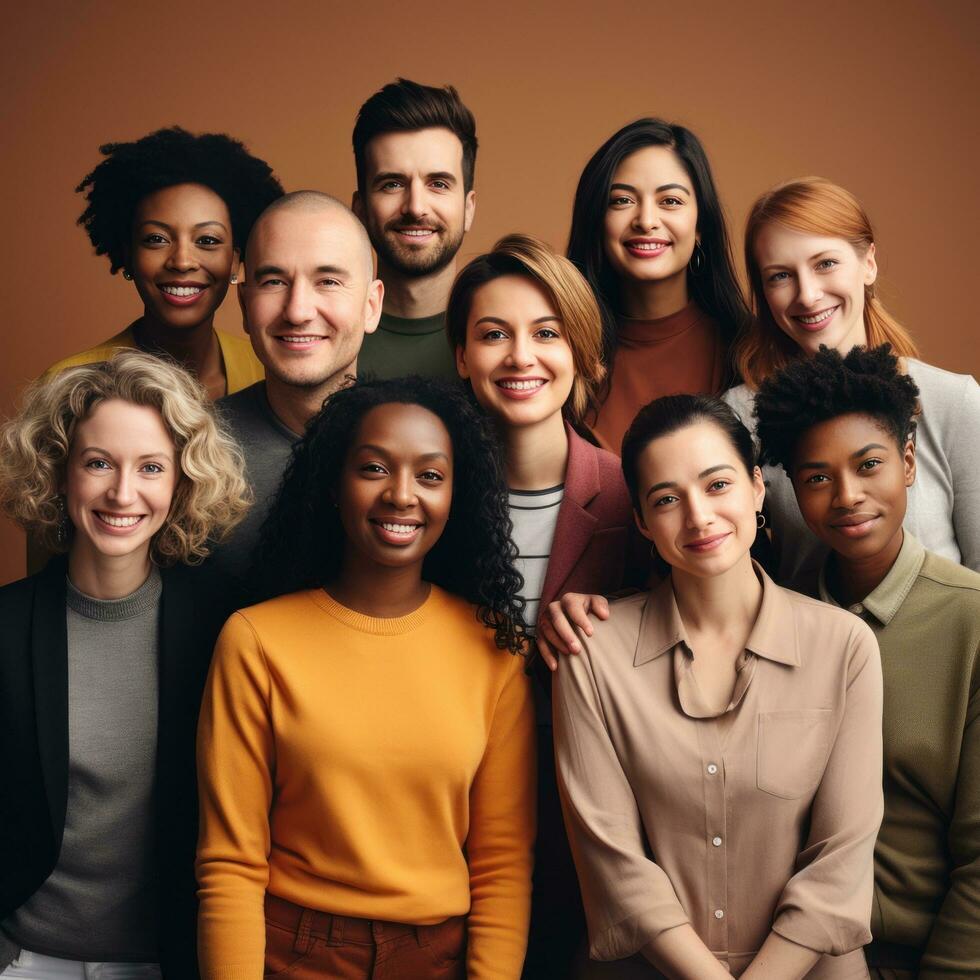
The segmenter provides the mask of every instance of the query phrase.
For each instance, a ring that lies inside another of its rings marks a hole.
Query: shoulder
[[[869,657],[878,655],[878,645],[872,628],[860,618],[849,611],[777,585],[778,593],[790,614],[795,631],[798,647],[804,660],[809,652],[823,664],[832,659],[839,659],[846,663],[856,659],[862,661]]]
[[[256,356],[249,340],[245,337],[215,330],[224,362],[228,390],[229,396],[247,388],[264,379],[264,368]]]
[[[595,659],[605,660],[613,656],[628,656],[631,664],[634,656],[643,618],[651,592],[644,591],[611,601],[609,605],[609,617],[604,621],[590,615],[590,621],[593,627],[593,636],[585,637],[579,630],[579,637],[583,644],[583,648],[590,654],[599,654]]]
[[[906,365],[908,373],[915,382],[920,391],[925,418],[930,419],[940,416],[947,415],[950,422],[958,421],[961,412],[967,412],[972,415],[980,413],[980,387],[971,375],[957,374],[914,359],[908,359]]]
[[[944,592],[944,616],[951,610],[946,604],[954,603],[973,612],[978,617],[977,621],[980,625],[980,573],[952,561],[934,553],[927,551],[918,578],[918,583],[927,583]]]
[[[266,635],[275,635],[287,627],[300,627],[311,619],[320,619],[329,620],[329,614],[316,603],[314,597],[319,590],[315,589],[308,589],[282,595],[239,609],[230,616],[226,628],[233,624],[236,630],[247,629],[259,637]]]
[[[260,381],[225,396],[215,402],[215,408],[222,418],[232,425],[241,420],[248,420],[260,414],[260,404],[257,396],[261,387],[264,382]]]
[[[591,482],[590,470],[596,481],[586,492],[596,491],[587,504],[587,509],[596,516],[610,523],[632,523],[631,503],[622,470],[621,460],[615,454],[593,444],[569,427],[567,429],[570,448],[569,467],[566,477],[566,492],[571,486],[585,487]]]
[[[120,349],[136,347],[131,328],[128,327],[116,335],[88,349],[60,360],[48,368],[44,373],[44,377],[49,377],[57,374],[69,368],[104,361],[111,357],[114,352]]]
[[[6,621],[10,616],[24,614],[29,611],[31,601],[38,588],[43,573],[39,573],[0,587],[0,616]]]
[[[722,392],[720,397],[738,414],[745,425],[750,429],[754,429],[755,421],[753,415],[755,393],[747,385],[742,384]]]

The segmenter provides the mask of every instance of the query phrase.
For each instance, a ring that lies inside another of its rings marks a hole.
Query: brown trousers
[[[306,909],[267,893],[265,902],[266,944],[264,977],[294,980],[448,980],[466,980],[466,917],[454,917],[436,925],[424,926],[340,916]]]

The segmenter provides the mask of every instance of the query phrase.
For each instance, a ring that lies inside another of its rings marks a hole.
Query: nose
[[[837,478],[834,505],[842,509],[852,509],[863,502],[864,496],[863,487],[860,479],[856,474],[846,473]]]
[[[167,266],[177,271],[187,271],[197,267],[197,261],[192,243],[189,238],[180,235],[174,242],[168,257]]]
[[[424,217],[427,211],[427,203],[425,199],[423,180],[416,178],[409,183],[402,210],[402,214],[420,218]]]
[[[394,472],[383,494],[384,501],[401,510],[413,506],[417,501],[414,489],[414,474],[411,470],[405,469]]]
[[[693,530],[698,530],[708,527],[713,521],[713,514],[708,501],[703,495],[695,493],[688,497],[686,509],[686,525]]]
[[[114,478],[107,491],[107,495],[112,502],[121,507],[127,507],[136,501],[135,483],[132,476],[125,467],[120,466],[116,469]]]
[[[509,348],[506,360],[508,366],[519,369],[525,369],[534,364],[535,358],[528,338],[519,333],[514,336]]]
[[[819,301],[823,297],[823,292],[818,278],[811,271],[803,271],[798,278],[798,301],[802,306],[811,307]]]
[[[656,203],[651,197],[642,197],[634,214],[632,223],[634,228],[639,231],[650,231],[660,226],[660,218]]]
[[[297,279],[288,287],[286,305],[282,315],[289,324],[301,325],[312,321],[316,314],[313,289],[310,285],[301,279]]]

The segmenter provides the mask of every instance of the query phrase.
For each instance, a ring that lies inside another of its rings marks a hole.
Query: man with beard
[[[363,221],[378,258],[378,275],[384,283],[384,308],[377,331],[366,339],[359,362],[362,373],[384,378],[410,374],[458,379],[453,354],[447,343],[444,327],[446,304],[456,270],[455,257],[466,232],[470,229],[475,211],[474,172],[477,143],[474,118],[453,87],[435,88],[401,78],[383,87],[362,105],[352,134],[358,186],[353,198],[353,210]]]
[[[243,586],[260,530],[290,458],[293,444],[331,393],[355,380],[362,339],[376,329],[385,288],[374,276],[370,245],[363,226],[344,204],[318,191],[298,191],[279,198],[262,213],[249,235],[245,256],[245,281],[238,286],[244,328],[265,371],[265,379],[216,403],[243,450],[255,503],[245,519],[206,564],[233,585]]]

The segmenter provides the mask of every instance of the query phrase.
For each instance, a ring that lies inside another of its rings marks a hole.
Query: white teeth
[[[648,250],[652,251],[667,247],[668,243],[649,243],[631,242],[630,247],[640,250]]]
[[[203,291],[203,287],[162,286],[161,290],[166,293],[174,296],[185,297],[199,294]]]
[[[412,237],[424,237],[434,233],[434,229],[400,229],[398,233]]]
[[[497,383],[502,387],[511,390],[531,390],[541,387],[546,382],[540,379],[531,379],[524,381],[501,381]]]
[[[819,323],[827,319],[836,311],[837,307],[835,307],[812,316],[798,316],[797,319],[806,324],[811,325]]]
[[[120,517],[98,512],[97,512],[100,519],[111,526],[116,527],[130,527],[136,525],[142,519],[142,515],[138,515],[129,517]]]
[[[282,336],[281,338],[284,342],[295,343],[309,344],[321,339],[319,336]]]
[[[409,524],[399,524],[382,522],[381,526],[388,532],[402,534],[409,534],[418,529],[419,525]]]

